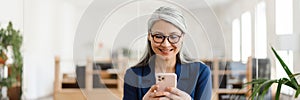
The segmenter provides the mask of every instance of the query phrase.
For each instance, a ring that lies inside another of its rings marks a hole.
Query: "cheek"
[[[181,48],[182,44],[183,43],[179,43],[177,44],[171,45],[178,50]]]
[[[177,49],[174,51],[177,53],[178,53],[182,47],[182,43],[175,45],[172,46]]]
[[[151,41],[151,47],[153,51],[157,51],[159,46],[158,44],[154,43]]]
[[[152,49],[153,48],[158,47],[158,45],[152,41],[150,41]]]

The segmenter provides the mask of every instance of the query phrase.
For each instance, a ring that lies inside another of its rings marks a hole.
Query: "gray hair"
[[[156,12],[153,13],[148,21],[148,32],[150,32],[152,27],[153,27],[154,23],[160,20],[163,20],[172,24],[176,27],[181,30],[182,34],[184,34],[188,33],[187,31],[185,22],[183,14],[180,11],[173,8],[167,7],[161,7],[158,9],[154,11]],[[144,54],[144,55],[141,60],[136,66],[143,66],[147,65],[151,57],[155,55],[154,50],[153,52],[151,45],[151,43],[148,39],[146,50]],[[176,56],[177,63],[178,62],[183,64],[186,63],[190,63],[196,60],[191,59],[182,49],[184,49],[186,48],[183,48],[183,44],[182,44],[180,52]]]
[[[185,21],[183,15],[180,11],[173,8],[167,7],[161,7],[155,11],[152,15],[148,21],[148,31],[150,31],[154,24],[156,22],[160,20],[163,20],[168,22],[172,24],[178,28],[179,29],[180,29],[182,33],[187,33],[187,31]]]

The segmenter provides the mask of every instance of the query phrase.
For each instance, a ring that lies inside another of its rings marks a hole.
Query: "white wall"
[[[229,56],[227,56],[230,60],[232,57],[232,29],[232,21],[237,18],[241,19],[241,14],[247,11],[250,11],[251,15],[251,21],[252,25],[254,23],[254,19],[253,15],[254,11],[254,4],[258,1],[253,0],[249,1],[250,0],[239,0],[217,7],[215,7],[214,10],[215,11],[221,25],[223,31],[225,35],[224,35],[226,39],[225,44],[227,44],[226,53]],[[254,30],[254,26],[252,26],[252,35],[255,31]],[[255,42],[251,43],[254,44],[254,43]],[[254,49],[251,50],[254,51]],[[253,53],[252,53],[253,55],[255,54]],[[252,37],[254,37],[253,35]],[[254,47],[253,45],[252,47]]]
[[[5,27],[6,29],[6,25],[7,27],[9,21],[11,21],[12,22],[15,29],[18,29],[22,31],[23,29],[23,0],[0,0],[1,4],[0,2],[0,9],[1,7],[0,11],[1,15],[0,13],[0,27]],[[21,33],[22,35],[22,32]]]
[[[61,71],[65,73],[69,73],[74,72],[75,68],[72,62],[73,48],[73,41],[78,22],[82,14],[87,7],[91,0],[83,0],[85,1],[78,0],[74,1],[68,0],[0,0],[0,27],[6,27],[9,21],[12,21],[14,28],[19,29],[23,35],[23,45],[21,49],[23,54],[24,59],[23,74],[23,99],[37,99],[43,97],[52,95],[54,78],[54,56],[56,55],[60,56],[63,61]]]
[[[55,26],[55,17],[54,15],[56,6],[54,1],[26,0],[24,4],[24,44],[23,42],[24,50],[24,68],[23,73],[24,71],[23,94],[24,98],[31,99],[35,99],[40,97],[49,95],[52,91],[53,86],[54,68],[53,69],[54,63],[54,41],[54,34],[56,33]]]
[[[300,44],[299,46],[300,42],[300,27],[299,29],[300,23],[300,1],[298,0],[294,0],[293,3],[294,1],[293,5],[294,9],[293,15],[294,14],[293,18],[294,22],[293,24],[295,25],[293,25],[294,33],[296,38],[294,38],[293,43],[294,45],[292,46],[296,48],[293,48],[294,52],[294,69],[295,73],[299,73],[300,71],[300,67],[297,65],[300,65],[300,62],[298,62],[300,59]]]
[[[135,44],[136,40],[140,36],[144,37],[138,40],[144,39],[142,40],[146,41],[147,31],[147,21],[150,16],[154,10],[163,5],[169,6],[173,5],[164,2],[152,1],[151,2],[147,1],[141,1],[122,6],[121,8],[114,12],[108,18],[99,31],[97,36],[98,42],[102,42],[104,45],[104,49],[111,48],[117,49],[120,47],[127,47],[135,49],[143,49],[146,43]],[[182,10],[186,18],[187,27],[190,33],[185,36],[185,41],[190,53],[195,57],[205,59],[209,59],[215,57],[225,57],[225,46],[224,42],[217,42],[220,41],[225,41],[225,40],[221,31],[220,26],[217,21],[216,17],[211,10],[207,8],[207,5],[201,4],[202,8],[190,9],[187,11]],[[100,55],[103,49],[96,49],[95,52],[101,56],[105,55]],[[109,54],[109,50],[104,52]],[[140,48],[135,48],[135,46],[139,47]],[[196,17],[200,16],[201,18]]]
[[[24,55],[24,74],[23,91],[25,99],[37,99],[43,97],[52,95],[53,90],[54,74],[54,58],[56,55],[60,56],[62,60],[61,71],[67,73],[74,72],[75,68],[72,61],[73,47],[73,41],[78,21],[87,5],[85,6],[79,6],[68,1],[54,0],[25,0],[24,5],[24,41],[23,45],[24,49],[23,53]]]

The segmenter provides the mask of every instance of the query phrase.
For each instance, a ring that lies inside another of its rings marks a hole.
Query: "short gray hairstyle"
[[[148,31],[151,31],[151,27],[152,28],[154,23],[160,20],[163,20],[168,22],[172,24],[177,27],[177,28],[181,30],[182,33],[187,33],[186,25],[185,22],[182,12],[179,12],[181,11],[174,9],[176,8],[166,7],[161,7],[155,11],[152,15],[148,21]]]

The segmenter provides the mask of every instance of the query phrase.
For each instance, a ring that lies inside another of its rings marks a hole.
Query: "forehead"
[[[152,27],[151,30],[151,31],[156,32],[161,32],[166,34],[175,33],[181,33],[180,29],[179,29],[174,25],[168,22],[162,20],[158,20],[160,21],[155,22]]]

